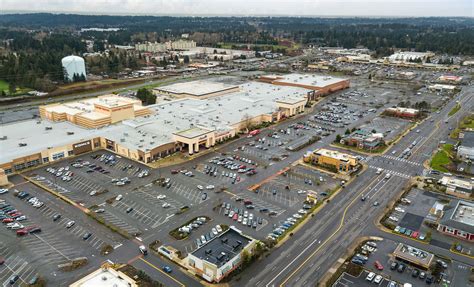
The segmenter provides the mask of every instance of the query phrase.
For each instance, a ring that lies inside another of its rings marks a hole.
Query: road
[[[358,177],[346,188],[332,199],[329,204],[288,241],[242,274],[239,284],[245,281],[247,286],[315,286],[318,281],[328,270],[344,253],[349,245],[361,236],[376,235],[389,238],[396,236],[383,233],[374,224],[375,219],[379,217],[384,206],[401,191],[409,180],[403,175],[414,176],[422,174],[424,167],[418,164],[428,160],[436,149],[439,142],[447,137],[450,131],[448,127],[453,125],[464,115],[473,111],[473,87],[468,87],[438,113],[435,113],[403,138],[391,149],[401,151],[410,146],[414,139],[419,139],[419,143],[413,150],[408,163],[385,156],[374,156],[368,159],[369,169]],[[379,167],[399,173],[401,176],[396,175],[387,180],[383,179],[385,174],[377,175],[374,167]],[[451,117],[446,116],[455,104],[455,100],[459,100],[462,105],[461,110]],[[462,256],[448,255],[456,260],[472,265],[473,261]],[[364,202],[358,199],[363,194],[369,198]],[[379,201],[380,207],[373,207],[373,201]],[[447,251],[434,250],[439,254]],[[256,274],[254,270],[262,270]],[[397,241],[404,241],[397,237]],[[445,119],[450,124],[445,124]]]

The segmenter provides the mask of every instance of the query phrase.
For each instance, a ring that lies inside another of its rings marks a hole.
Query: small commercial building
[[[446,193],[449,194],[459,197],[467,199],[470,199],[471,195],[473,191],[473,185],[469,180],[465,180],[454,177],[443,176],[439,182],[441,184],[446,187]]]
[[[410,108],[396,107],[390,107],[392,108],[388,108],[384,111],[384,115],[396,117],[411,119],[416,118],[419,114],[419,110]]]
[[[413,266],[419,268],[423,270],[428,270],[434,259],[434,255],[433,254],[423,250],[401,243],[400,242],[392,254],[395,258]]]
[[[46,119],[53,122],[68,121],[83,127],[93,129],[116,123],[121,121],[151,114],[150,110],[142,105],[140,100],[120,96],[111,94],[88,99],[65,103],[44,105],[39,107],[40,115],[42,119]]]
[[[474,240],[474,203],[462,200],[460,200],[451,203],[444,212],[444,215],[440,221],[438,225],[438,231],[444,234],[458,238],[466,241],[473,242]]]
[[[339,90],[345,89],[349,87],[350,85],[349,79],[339,78],[334,77],[330,76],[324,76],[313,74],[288,74],[286,75],[266,75],[260,76],[259,80],[263,82],[270,83],[274,85],[287,86],[299,87],[315,91],[314,95],[309,98],[310,101],[315,100],[318,96],[322,96],[330,94]]]
[[[322,148],[316,150],[312,152],[308,152],[304,157],[304,161],[312,164],[333,169],[338,172],[347,173],[356,170],[359,164],[358,159],[351,155],[332,150]]]
[[[474,131],[464,131],[459,133],[459,137],[460,143],[457,149],[457,154],[458,158],[467,162],[471,162],[474,161]]]
[[[436,84],[428,86],[428,88],[430,91],[439,92],[447,91],[448,92],[452,92],[456,90],[457,88],[457,87],[453,85],[441,84]]]
[[[385,143],[383,139],[383,135],[379,133],[373,133],[367,130],[362,129],[358,129],[350,134],[345,136],[341,139],[340,143],[348,146],[352,146],[356,147],[360,149],[369,150],[375,150],[380,147],[384,145]]]
[[[463,78],[464,77],[459,76],[449,75],[443,75],[438,78],[438,80],[439,82],[448,83],[458,84],[462,82]]]
[[[189,254],[184,260],[186,266],[194,273],[203,278],[207,281],[213,283],[218,283],[234,270],[242,264],[243,258],[245,256],[250,256],[257,241],[248,236],[243,234],[240,230],[230,227],[230,228]]]
[[[139,287],[135,280],[131,278],[124,273],[120,271],[113,269],[111,264],[105,262],[100,268],[86,276],[73,283],[68,286],[71,287],[98,287],[96,286],[105,287]]]

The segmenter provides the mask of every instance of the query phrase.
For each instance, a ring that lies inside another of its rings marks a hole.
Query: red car
[[[16,232],[17,236],[22,236],[27,235],[29,231],[28,230],[27,228],[23,228],[23,229],[16,230],[18,231]]]
[[[252,201],[247,199],[244,200],[244,205],[251,205],[252,203]]]
[[[232,219],[235,221],[238,219],[238,214],[236,213],[234,214]]]
[[[10,223],[14,221],[14,219],[12,218],[6,218],[1,221],[4,223]]]
[[[0,257],[0,265],[3,265],[5,263],[5,259],[2,257]]]
[[[179,170],[173,169],[172,171],[171,169],[171,174],[178,174],[179,172]]]
[[[384,268],[382,264],[378,261],[376,261],[375,260],[374,265],[378,270],[383,270]]]
[[[412,233],[411,236],[413,238],[417,238],[419,236],[419,232],[417,231],[416,231]]]

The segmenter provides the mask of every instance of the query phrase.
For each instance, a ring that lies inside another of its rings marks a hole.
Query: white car
[[[375,273],[373,272],[371,272],[367,275],[366,280],[371,282],[375,277]]]
[[[404,209],[399,207],[395,207],[395,211],[397,211],[403,213],[406,211]]]
[[[169,203],[165,203],[161,206],[164,208],[169,208],[171,205]]]
[[[38,202],[40,201],[36,202],[37,203],[33,204],[34,207],[39,208],[43,206],[45,204],[42,202]]]
[[[304,194],[307,192],[304,190],[298,190],[298,192],[296,193],[300,194]]]
[[[21,216],[16,218],[15,220],[18,221],[23,221],[27,219],[28,218],[24,215]]]
[[[247,225],[247,220],[248,222],[247,218],[244,218],[242,221],[243,226],[244,225]]]
[[[398,218],[394,216],[390,216],[389,219],[395,222],[398,222],[399,219]]]
[[[292,216],[295,218],[300,219],[303,217],[299,214],[297,213]]]
[[[197,187],[199,190],[203,190],[204,189],[202,185],[197,185]]]
[[[215,229],[216,227],[216,229],[219,233],[223,231],[222,227],[220,225],[216,225]]]
[[[124,197],[120,194],[116,196],[118,197],[115,198],[116,201],[119,201]]]
[[[298,213],[303,215],[308,213],[306,212],[308,211],[303,210],[305,209],[301,209],[297,211],[299,212]]]
[[[402,198],[401,200],[403,203],[410,204],[411,202],[412,201],[406,198]]]
[[[66,224],[66,228],[68,228],[68,229],[75,225],[75,221],[70,221]]]
[[[218,235],[218,232],[216,228],[212,228],[212,232],[214,235]]]
[[[161,194],[157,196],[158,197],[156,198],[161,200],[166,198],[166,195],[163,195]]]
[[[215,186],[213,185],[208,185],[207,184],[206,189],[211,190],[215,188]]]
[[[381,284],[379,283],[382,281],[383,277],[381,275],[377,275],[374,280],[373,282],[377,284]]]

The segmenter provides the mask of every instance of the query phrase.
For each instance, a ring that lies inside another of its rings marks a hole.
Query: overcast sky
[[[461,16],[474,17],[474,0],[0,0],[0,10],[4,12],[60,12],[106,14],[136,14],[159,15],[279,15],[302,16],[434,16]]]

